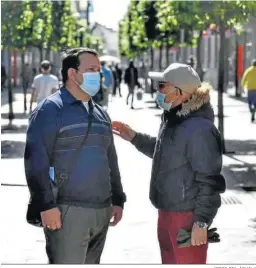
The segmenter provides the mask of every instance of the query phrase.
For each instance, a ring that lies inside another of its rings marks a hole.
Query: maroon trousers
[[[178,233],[181,228],[186,229],[191,229],[193,225],[193,212],[167,212],[159,211],[158,226],[158,237],[161,253],[162,260],[162,264],[206,264],[207,252],[208,245],[185,247],[180,249],[177,244],[177,237]]]

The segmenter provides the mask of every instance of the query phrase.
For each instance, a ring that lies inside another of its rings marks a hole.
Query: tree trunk
[[[40,64],[43,60],[43,48],[41,47],[39,47],[40,55]]]
[[[163,50],[163,46],[161,45],[159,49],[159,71],[163,70],[162,69],[162,58]]]
[[[51,62],[50,56],[50,52],[51,52],[50,48],[47,48],[46,53],[46,59],[50,61]]]
[[[166,60],[166,67],[170,66],[169,65],[169,52],[170,46],[168,45],[166,45],[166,56],[165,54]]]
[[[23,89],[24,101],[24,113],[26,113],[27,109],[27,89],[25,83],[24,84],[25,80],[24,75],[25,75],[24,71],[25,67],[25,52],[23,51],[21,55],[22,69],[22,85]]]
[[[218,81],[218,128],[220,132],[223,153],[226,153],[225,143],[224,132],[224,119],[223,102],[223,98],[224,86],[225,78],[224,74],[225,68],[224,70],[225,56],[225,29],[224,24],[222,20],[221,19],[219,25],[220,37],[220,41],[219,60]]]
[[[151,61],[151,72],[154,68],[154,50],[152,46],[150,47]],[[154,86],[152,78],[151,81],[151,97],[154,98]]]
[[[12,83],[12,73],[11,56],[11,50],[9,46],[8,51],[8,94],[9,112],[8,117],[9,121],[9,125],[11,128],[12,124],[12,120],[16,117],[14,117],[13,108],[13,100]]]
[[[37,69],[36,62],[35,52],[35,48],[33,47],[31,47],[32,55],[32,70],[33,68]]]
[[[199,36],[197,40],[197,44],[196,53],[197,60],[196,69],[199,76],[202,82],[203,78],[202,62],[201,57],[201,40],[203,35],[203,31],[201,30],[199,34]]]

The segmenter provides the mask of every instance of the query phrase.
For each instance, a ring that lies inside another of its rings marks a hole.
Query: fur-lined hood
[[[207,83],[202,83],[201,87],[199,87],[189,100],[181,105],[181,109],[177,112],[177,116],[179,117],[196,116],[211,117],[213,120],[214,115],[213,110],[210,104],[210,92],[212,89],[211,85]],[[199,109],[202,107],[204,109]],[[198,110],[203,110],[201,111]]]

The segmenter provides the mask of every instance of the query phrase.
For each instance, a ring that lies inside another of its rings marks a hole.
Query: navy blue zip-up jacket
[[[88,113],[82,102],[77,100],[69,93],[67,89],[63,88],[40,103],[31,115],[27,135],[25,154],[25,170],[27,182],[32,198],[41,212],[57,206],[52,190],[49,173],[49,168],[54,166],[55,178],[58,182],[58,174],[66,171],[70,164],[75,149],[79,147],[88,127]],[[92,121],[91,128],[86,142],[78,154],[70,175],[68,179],[64,181],[59,190],[57,204],[67,204],[93,208],[101,208],[106,207],[112,204],[123,207],[126,197],[123,191],[116,152],[114,144],[110,118],[104,110],[93,102]]]

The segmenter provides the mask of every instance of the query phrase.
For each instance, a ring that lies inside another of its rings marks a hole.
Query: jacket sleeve
[[[27,131],[26,144],[24,158],[26,180],[34,203],[36,203],[39,210],[42,211],[48,210],[56,206],[51,187],[49,173],[50,161],[58,130],[56,120],[57,115],[55,110],[51,107],[56,104],[46,100],[32,113]]]
[[[125,201],[126,203],[126,196],[123,190],[118,163],[118,161],[115,147],[114,142],[113,133],[111,136],[111,142],[110,146],[108,150],[108,158],[110,170],[111,183],[112,193],[112,205],[117,206],[123,207],[124,203]]]
[[[154,151],[156,143],[156,138],[145,134],[140,133],[136,133],[136,135],[131,142],[138,150],[147,156],[151,158],[153,158]]]
[[[197,196],[195,209],[194,212],[194,221],[198,221],[203,222],[210,224],[213,220],[216,215],[219,208],[221,204],[221,200],[220,193],[223,193],[225,190],[225,180],[220,173],[222,168],[222,154],[220,138],[218,131],[213,126],[212,128],[202,129],[197,130],[193,135],[189,142],[188,147],[188,158],[192,168],[195,173],[195,178],[199,188],[199,191]]]

